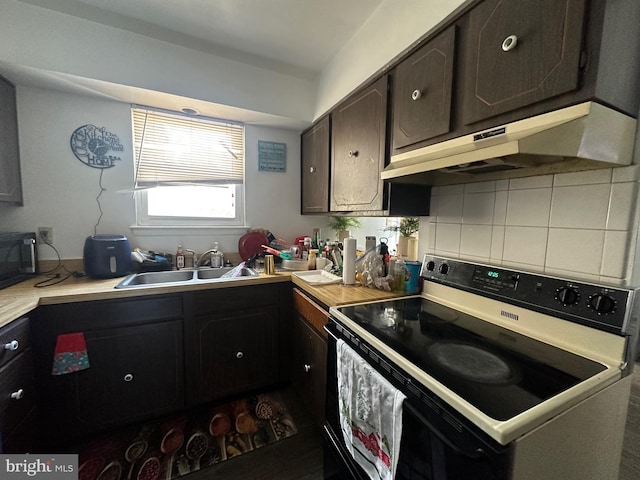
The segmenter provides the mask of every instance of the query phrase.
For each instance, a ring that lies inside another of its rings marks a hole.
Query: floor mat
[[[177,478],[294,435],[297,429],[280,396],[276,393],[253,396],[226,404],[202,407],[184,414],[167,417],[96,438],[79,451],[79,480],[168,480]]]

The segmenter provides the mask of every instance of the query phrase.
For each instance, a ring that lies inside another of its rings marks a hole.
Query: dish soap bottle
[[[182,245],[178,245],[175,260],[176,268],[177,270],[182,269],[185,267],[185,257]]]
[[[224,257],[222,252],[220,251],[218,242],[214,242],[212,251],[211,256],[211,267],[215,268],[219,268],[224,266]]]

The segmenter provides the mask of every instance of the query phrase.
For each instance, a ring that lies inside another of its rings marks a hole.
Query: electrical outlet
[[[38,239],[43,243],[53,243],[52,231],[52,227],[38,227],[37,232],[38,230]]]

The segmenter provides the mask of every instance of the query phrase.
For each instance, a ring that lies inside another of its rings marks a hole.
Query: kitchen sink
[[[119,289],[124,288],[140,287],[149,286],[178,285],[198,283],[219,282],[255,277],[259,275],[257,271],[245,267],[241,269],[240,275],[233,277],[223,277],[223,275],[231,271],[235,267],[224,267],[220,268],[206,268],[169,271],[137,273],[128,276],[114,287]]]

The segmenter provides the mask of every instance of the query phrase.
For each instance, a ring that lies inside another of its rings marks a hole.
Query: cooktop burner
[[[340,307],[338,311],[396,351],[402,356],[484,413],[497,420],[507,420],[604,370],[605,366],[567,351],[539,341],[420,297],[410,297],[399,300]]]
[[[435,343],[429,347],[428,353],[437,365],[453,374],[470,381],[487,384],[502,384],[513,383],[517,377],[517,369],[497,355],[475,345],[462,343],[445,341]]]

